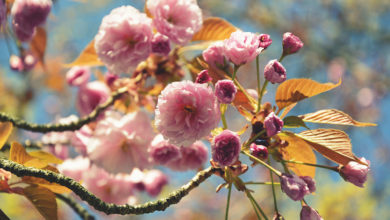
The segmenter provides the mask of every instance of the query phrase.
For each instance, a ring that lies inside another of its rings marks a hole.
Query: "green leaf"
[[[289,116],[283,119],[284,125],[283,127],[286,128],[293,128],[304,127],[308,129],[309,129],[306,125],[304,121],[299,117],[295,116]]]

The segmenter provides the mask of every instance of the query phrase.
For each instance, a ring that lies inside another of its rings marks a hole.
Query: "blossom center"
[[[193,113],[197,110],[196,109],[194,106],[190,105],[185,105],[184,107],[184,111],[185,111],[189,113]]]

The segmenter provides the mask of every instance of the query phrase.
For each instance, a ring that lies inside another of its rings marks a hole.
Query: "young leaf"
[[[42,159],[34,157],[27,153],[24,147],[20,144],[16,142],[12,142],[14,143],[11,143],[10,155],[10,159],[27,167],[34,167],[40,169],[45,167],[49,164],[47,163],[52,163],[53,160],[50,160],[46,161],[46,159]]]
[[[56,220],[58,219],[57,210],[57,206],[55,194],[49,190],[43,187],[37,186],[29,186],[25,188],[24,188],[23,192],[26,197],[37,209],[43,217],[47,220]]]
[[[193,35],[192,41],[213,41],[222,40],[226,39],[230,37],[231,33],[235,32],[238,29],[227,21],[221,18],[215,17],[211,17],[204,20],[203,23],[202,27],[198,32]]]
[[[299,117],[304,121],[314,123],[334,124],[341,125],[349,125],[362,127],[371,126],[376,126],[376,124],[359,122],[352,119],[352,117],[345,113],[339,110],[333,109],[324,109],[326,110],[322,110],[312,113],[306,114]]]
[[[279,109],[279,111],[284,108],[290,105],[298,102],[302,100],[319,94],[330,90],[340,85],[341,83],[341,79],[337,84],[327,83],[322,84],[310,79],[300,78],[302,79],[291,79],[284,82],[279,85],[276,91],[276,95],[275,97],[276,103]]]
[[[81,53],[73,62],[69,64],[65,64],[65,67],[82,66],[100,66],[104,64],[99,60],[95,50],[94,44],[94,40],[92,40]]]
[[[61,164],[63,161],[52,154],[49,153],[44,151],[34,151],[29,153],[29,155],[30,155],[41,160],[46,162],[47,163]]]
[[[0,122],[0,151],[4,145],[9,137],[13,129],[13,124],[10,122]]]
[[[36,30],[36,32],[33,38],[30,43],[30,48],[32,52],[36,57],[38,60],[38,62],[42,62],[40,63],[44,64],[44,58],[46,47],[47,41],[47,37],[46,30],[42,27],[37,27]]]
[[[340,130],[334,129],[315,129],[313,130],[304,131],[296,135],[300,137],[306,141],[313,148],[320,153],[325,157],[339,164],[344,165],[351,161],[355,161],[360,163],[360,160],[353,154],[352,150],[352,146],[349,138],[347,134]]]
[[[287,147],[281,148],[281,152],[283,156],[283,159],[315,164],[316,162],[316,157],[311,147],[312,146],[299,137],[298,137],[292,133],[288,132],[284,132],[277,134],[281,139],[287,141],[288,143]],[[291,163],[287,163],[288,167],[295,173],[300,176],[309,176],[314,178],[315,174],[315,168],[317,167],[298,164]]]
[[[282,119],[295,107],[297,103],[295,103],[290,105],[286,107],[285,107],[281,115],[280,116],[281,120]]]
[[[286,128],[291,128],[304,127],[308,129],[309,129],[306,125],[304,121],[299,117],[295,116],[289,116],[283,119],[284,125],[283,127]]]

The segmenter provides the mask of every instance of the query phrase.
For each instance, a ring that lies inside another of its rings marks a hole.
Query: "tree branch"
[[[0,112],[0,122],[10,122],[16,127],[34,132],[45,133],[55,131],[59,132],[66,131],[74,131],[80,129],[84,125],[89,123],[95,120],[99,115],[102,112],[112,105],[115,101],[121,97],[121,95],[127,92],[127,88],[123,87],[112,93],[112,95],[108,98],[106,102],[100,105],[96,108],[88,115],[74,122],[66,124],[62,124],[58,123],[54,124],[41,124],[29,123],[21,119],[15,118],[5,113]]]
[[[199,185],[214,173],[218,169],[211,167],[197,173],[190,182],[189,182],[176,191],[172,192],[169,196],[155,201],[133,206],[127,205],[118,205],[104,202],[93,194],[89,192],[77,182],[72,179],[61,174],[55,173],[51,171],[32,168],[28,168],[18,163],[5,159],[0,159],[0,168],[8,171],[19,177],[30,176],[42,178],[48,181],[57,183],[70,189],[82,199],[97,210],[109,214],[119,214],[123,215],[130,214],[141,214],[150,213],[156,211],[163,211],[171,205],[176,204],[193,189]]]
[[[84,208],[70,197],[69,196],[65,196],[61,194],[56,194],[56,197],[61,200],[65,203],[77,213],[82,219],[87,220],[93,220],[96,218],[93,216]]]

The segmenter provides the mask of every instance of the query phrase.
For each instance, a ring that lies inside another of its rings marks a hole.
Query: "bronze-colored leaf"
[[[34,157],[28,154],[25,149],[21,144],[16,142],[12,142],[11,145],[10,154],[10,158],[11,160],[16,162],[22,164],[27,167],[43,168],[47,166],[49,164],[48,163],[44,161]]]
[[[315,164],[316,162],[316,157],[310,145],[306,141],[290,132],[284,132],[277,134],[281,139],[287,141],[288,145],[285,147],[281,148],[281,152],[284,158],[282,159]],[[315,168],[317,167],[291,163],[287,163],[288,167],[295,173],[300,176],[309,176],[314,178],[315,174]]]
[[[295,103],[290,105],[286,107],[285,107],[281,115],[280,116],[281,120],[282,119],[295,107],[297,103]],[[281,110],[280,108],[279,112]]]
[[[0,122],[0,151],[8,139],[13,129],[13,124],[10,122]]]
[[[316,112],[307,114],[300,116],[301,117],[303,121],[307,122],[316,123],[332,124],[343,125],[349,125],[362,127],[371,126],[376,126],[376,124],[359,122],[352,119],[352,117],[345,113],[339,110],[333,109],[324,109],[326,110],[321,110]]]
[[[47,220],[56,220],[58,219],[57,210],[57,206],[55,194],[49,190],[43,187],[37,186],[29,186],[25,188],[23,192],[26,197],[37,209],[43,217]]]
[[[94,41],[93,39],[73,62],[69,64],[65,64],[65,67],[82,66],[102,66],[103,64],[99,59],[96,53],[94,45]]]
[[[279,107],[279,111],[284,108],[290,105],[298,102],[302,100],[319,94],[330,90],[340,85],[341,84],[341,80],[336,84],[330,83],[326,83],[322,84],[310,79],[300,78],[302,79],[291,79],[284,82],[279,85],[277,89],[275,98],[277,106]]]
[[[33,54],[38,58],[38,62],[41,62],[43,65],[44,63],[44,58],[46,47],[47,41],[47,37],[46,30],[42,27],[37,27],[36,30],[36,32],[30,43],[30,48]]]
[[[193,35],[192,41],[213,41],[222,40],[226,39],[230,37],[231,33],[235,32],[238,29],[227,21],[221,18],[217,17],[211,17],[204,20],[203,23],[202,27],[198,32]]]
[[[352,146],[349,138],[347,134],[341,130],[333,129],[316,129],[304,131],[296,135],[300,137],[310,144],[312,148],[313,148],[320,153],[325,157],[339,164],[344,165],[351,161],[355,161],[361,163],[359,159],[353,154],[352,150]]]

